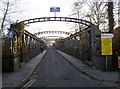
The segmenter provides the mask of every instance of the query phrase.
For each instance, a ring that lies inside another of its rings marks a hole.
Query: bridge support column
[[[92,62],[95,67],[99,69],[106,69],[106,59],[105,57],[107,56],[102,56],[101,53],[101,32],[97,26],[92,25],[90,29],[91,29],[91,41],[92,53],[92,57],[91,55]],[[112,56],[108,56],[108,62],[107,60],[108,68],[107,69],[112,69]]]

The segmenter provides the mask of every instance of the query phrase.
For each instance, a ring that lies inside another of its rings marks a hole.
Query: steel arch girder
[[[41,22],[54,21],[59,21],[70,22],[82,24],[88,26],[92,25],[90,24],[94,25],[90,22],[85,20],[73,18],[65,17],[43,17],[39,18],[36,18],[20,21],[26,24],[36,23],[37,22]]]

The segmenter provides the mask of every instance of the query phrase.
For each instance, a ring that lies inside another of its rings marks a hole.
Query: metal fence
[[[22,65],[23,64],[24,64],[34,57],[41,52],[46,49],[46,44],[38,38],[36,37],[32,34],[27,31],[26,31],[18,37],[15,35],[14,34],[14,38],[5,38],[3,43],[2,46],[2,66],[3,72],[9,72],[18,70]]]
[[[92,64],[92,66],[96,66],[94,67],[101,69],[105,69],[106,64],[105,66],[106,61],[105,60],[105,56],[102,56],[101,53],[101,32],[98,28],[97,26],[93,25],[91,25],[91,26],[81,31],[71,35],[68,37],[64,39],[59,40],[58,39],[54,45],[55,46],[57,50],[61,50],[62,51],[79,59],[85,62],[85,63],[89,63],[88,62]],[[111,69],[112,67],[112,56],[108,56],[108,69]]]

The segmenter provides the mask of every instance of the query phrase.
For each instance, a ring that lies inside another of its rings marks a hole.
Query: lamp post
[[[8,37],[10,40],[10,71],[13,72],[15,70],[13,69],[14,65],[12,55],[12,48],[13,50],[12,46],[13,46],[12,42],[13,34],[14,32],[10,30],[8,33]]]

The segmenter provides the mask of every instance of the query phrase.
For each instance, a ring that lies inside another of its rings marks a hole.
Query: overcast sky
[[[72,12],[73,6],[73,2],[78,1],[83,1],[81,0],[20,0],[22,4],[20,9],[21,9],[25,10],[23,12],[18,14],[15,16],[15,20],[19,20],[20,21],[34,18],[45,17],[53,17],[54,15],[54,13],[52,12],[50,12],[50,7],[60,7],[60,12],[57,12],[56,15],[58,17],[70,17],[69,15],[74,13]],[[73,30],[70,28],[74,28],[72,27],[76,25],[73,23],[69,23],[69,24],[66,22],[41,22],[39,23],[30,24],[27,28],[26,26],[26,30],[31,31],[29,32],[35,33],[39,31],[48,30],[57,30],[68,31]],[[87,6],[84,6],[83,9],[88,9],[87,8]],[[89,0],[90,2],[93,1],[98,1],[96,0]],[[77,15],[75,15],[73,16],[77,18]],[[102,0],[104,1],[106,0]],[[82,10],[84,11],[86,10]]]
[[[68,17],[72,12],[71,10],[73,2],[77,1],[75,0],[23,0],[24,4],[23,9],[26,8],[26,11],[25,9],[24,13],[21,14],[19,18],[20,21],[23,20],[35,18],[42,17],[53,17],[54,15],[54,13],[52,12],[50,12],[50,7],[60,7],[60,12],[57,12],[56,15],[58,17]],[[27,27],[25,28],[28,30],[33,33],[34,33],[41,30],[41,31],[44,30],[67,30],[71,28],[70,24],[63,22],[43,22],[41,23],[37,23],[31,24]]]

